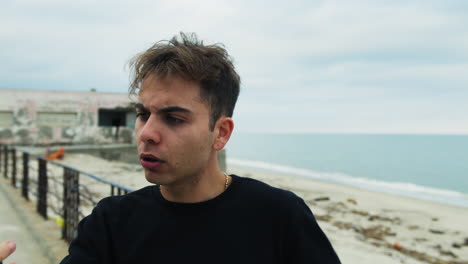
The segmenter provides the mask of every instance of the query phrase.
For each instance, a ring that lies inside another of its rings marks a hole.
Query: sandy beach
[[[468,209],[430,202],[421,200],[365,190],[352,187],[316,181],[295,177],[248,169],[230,167],[229,172],[258,179],[278,187],[292,191],[304,199],[313,212],[322,228],[329,238],[343,263],[378,263],[382,264],[399,263],[468,263]]]
[[[228,166],[228,173],[259,179],[273,186],[289,190],[303,198],[312,210],[322,228],[329,238],[343,263],[352,264],[377,263],[381,264],[400,263],[468,263],[468,209],[421,200],[365,190],[352,187],[261,171]],[[141,166],[102,159],[83,154],[70,154],[61,162],[129,188],[137,189],[148,185],[144,177]],[[110,194],[109,187],[82,175],[79,182],[86,186],[88,192],[97,200]],[[92,209],[90,202],[83,201],[82,213],[86,216]],[[61,171],[50,166],[51,176],[61,178]],[[57,181],[57,186],[50,188],[60,192],[60,185]]]

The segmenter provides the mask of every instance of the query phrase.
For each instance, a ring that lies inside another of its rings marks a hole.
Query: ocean
[[[468,136],[464,135],[378,135],[356,134],[259,134],[239,133],[232,136],[227,146],[227,164],[231,165],[274,172],[323,181],[349,185],[381,192],[385,192],[439,202],[468,208]]]

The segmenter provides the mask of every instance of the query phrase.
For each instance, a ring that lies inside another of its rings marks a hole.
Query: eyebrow
[[[193,113],[190,110],[179,106],[166,106],[168,107],[164,107],[157,110],[157,113],[169,113],[176,112],[189,113]],[[143,104],[139,103],[138,103],[134,105],[137,110],[148,112],[148,110]]]
[[[140,103],[137,103],[134,105],[136,110],[138,110],[142,111],[147,112],[147,110],[144,106],[144,105]]]

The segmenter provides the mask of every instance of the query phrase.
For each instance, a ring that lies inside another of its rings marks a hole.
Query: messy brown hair
[[[239,94],[240,86],[240,77],[236,72],[231,58],[222,44],[204,45],[203,41],[199,41],[195,33],[187,34],[182,32],[178,35],[174,36],[171,40],[158,42],[147,50],[137,55],[131,60],[129,64],[131,72],[131,84],[129,90],[129,94],[137,94],[144,80],[148,75],[153,74],[162,78],[167,78],[180,77],[186,80],[193,81],[200,85],[201,89],[200,98],[208,104],[210,111],[210,130],[213,130],[216,122],[222,115],[232,117],[235,105]]]

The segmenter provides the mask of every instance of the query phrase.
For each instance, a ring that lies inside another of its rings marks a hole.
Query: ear
[[[219,119],[218,120],[215,125],[215,138],[212,146],[214,150],[219,151],[224,148],[225,144],[226,145],[230,138],[234,128],[234,123],[232,119],[232,118],[224,116]]]

